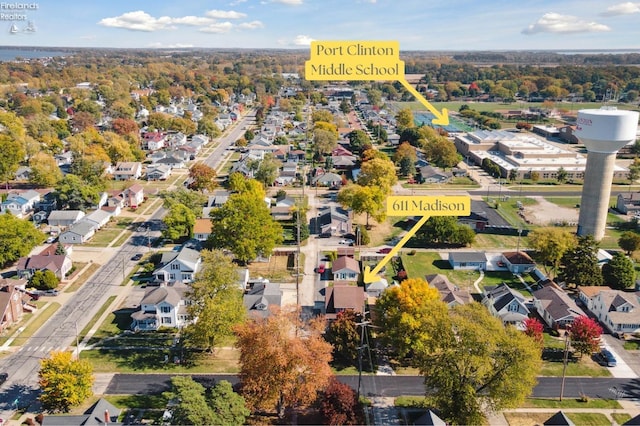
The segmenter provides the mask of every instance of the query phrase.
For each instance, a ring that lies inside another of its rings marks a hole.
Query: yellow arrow
[[[400,241],[382,260],[372,271],[369,266],[365,266],[363,276],[364,283],[370,283],[375,281],[379,278],[377,275],[382,269],[399,251],[406,243],[422,226],[430,217],[430,215],[422,217],[404,236]]]
[[[431,122],[434,124],[443,126],[447,126],[449,123],[448,109],[444,108],[443,107],[442,112],[439,111],[418,92],[411,84],[406,81],[407,80],[403,78],[398,80],[411,94],[433,114],[436,118]]]

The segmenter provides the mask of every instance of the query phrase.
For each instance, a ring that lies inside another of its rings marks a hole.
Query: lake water
[[[69,52],[65,52],[53,50],[35,49],[30,49],[26,48],[22,49],[14,49],[0,48],[0,62],[13,61],[18,57],[27,59],[38,58],[50,57],[57,56],[67,56],[71,54]]]

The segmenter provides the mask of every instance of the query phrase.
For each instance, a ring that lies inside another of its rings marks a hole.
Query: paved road
[[[594,398],[621,399],[636,399],[640,397],[640,379],[589,378],[585,377],[570,377],[565,379],[565,386],[563,396],[567,398],[576,398],[584,395]],[[422,376],[379,376],[363,375],[360,389],[362,394],[370,396],[395,397],[402,395],[424,395],[424,383]],[[165,374],[140,375],[136,374],[118,374],[113,376],[106,390],[105,394],[139,394],[158,393],[169,389],[171,375]],[[532,396],[552,398],[560,396],[561,378],[555,377],[540,377]],[[219,380],[226,380],[234,384],[238,383],[237,375],[193,375],[194,379],[204,384],[212,384]],[[358,376],[338,376],[339,380],[355,389],[358,387]]]
[[[17,406],[28,406],[36,400],[38,392],[37,376],[40,366],[40,360],[48,356],[51,350],[65,350],[75,343],[77,331],[82,330],[89,321],[112,294],[117,294],[124,276],[128,274],[136,263],[130,258],[147,244],[144,231],[129,239],[110,259],[99,259],[103,265],[36,333],[15,352],[0,360],[0,371],[8,373],[8,379],[0,390],[0,419],[6,419]],[[214,168],[222,158],[226,149],[240,137],[245,126],[255,121],[255,113],[249,113],[240,120],[236,126],[219,139],[219,144],[205,162]],[[161,219],[161,212],[156,210],[151,219]],[[97,256],[105,255],[97,252]]]

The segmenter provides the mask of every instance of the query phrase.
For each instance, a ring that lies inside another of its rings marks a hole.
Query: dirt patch
[[[544,226],[563,225],[573,226],[577,224],[579,216],[579,210],[576,208],[570,208],[559,206],[546,200],[542,197],[536,196],[534,197],[529,197],[535,200],[538,204],[526,206],[522,213],[523,217],[527,223]]]

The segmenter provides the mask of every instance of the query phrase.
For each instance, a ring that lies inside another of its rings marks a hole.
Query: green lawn
[[[593,377],[611,377],[611,373],[607,369],[588,359],[576,362],[567,362],[566,377],[572,377],[586,376]],[[561,362],[556,362],[544,361],[540,374],[541,376],[554,377],[562,377],[563,363]]]
[[[438,252],[417,252],[413,255],[409,255],[407,250],[403,250],[401,256],[404,266],[409,278],[420,278],[424,279],[425,275],[432,274],[442,274],[447,276],[451,282],[457,285],[461,288],[466,288],[474,292],[473,284],[480,274],[476,271],[462,270],[454,270],[450,268],[448,261],[442,260]]]
[[[116,296],[112,294],[107,300],[101,307],[100,309],[93,317],[85,327],[81,331],[79,336],[80,340],[84,339],[84,338],[94,326],[97,322],[101,315],[109,308],[112,303],[116,298]]]
[[[488,102],[473,102],[454,101],[450,102],[434,102],[433,105],[439,110],[446,108],[450,111],[459,111],[460,106],[467,105],[472,109],[481,112],[492,112],[502,110],[509,110],[533,108],[542,106],[542,103],[532,102],[516,102],[510,103]],[[592,102],[590,103],[587,102],[583,103],[559,103],[555,104],[556,107],[566,110],[572,110],[576,111],[582,109],[594,108],[597,109],[601,107],[601,103]],[[425,107],[419,102],[414,101],[410,102],[392,102],[395,109],[410,108],[414,111],[424,111]],[[634,106],[630,104],[612,104],[621,109],[634,109]]]
[[[34,320],[28,324],[20,334],[12,341],[11,346],[18,346],[22,344],[32,336],[43,324],[49,320],[61,306],[58,302],[51,302],[45,309],[38,313]]]
[[[559,399],[541,398],[527,398],[524,403],[520,408],[555,408],[559,409],[576,408],[605,409],[619,409],[623,407],[615,400],[609,399],[589,399],[585,402],[580,399],[572,398],[565,398],[561,401]]]

